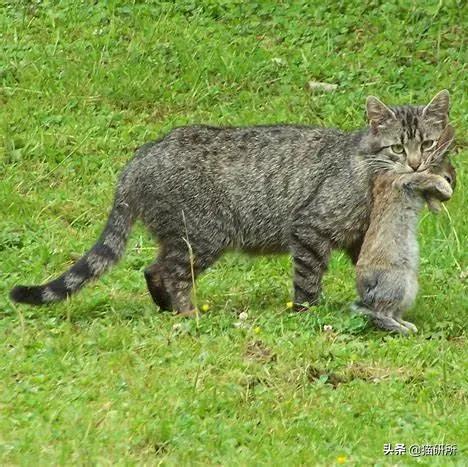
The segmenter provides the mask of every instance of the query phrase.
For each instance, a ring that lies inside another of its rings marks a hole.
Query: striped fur
[[[133,222],[133,215],[128,205],[124,202],[116,200],[103,233],[92,248],[63,274],[56,279],[43,285],[37,286],[17,286],[11,290],[11,299],[17,302],[38,305],[61,301],[78,291],[87,283],[98,278],[122,257],[127,239]]]
[[[103,273],[122,256],[131,225],[135,219],[141,220],[159,243],[158,258],[145,270],[146,286],[158,307],[188,312],[192,309],[191,290],[194,278],[208,268],[227,250],[236,249],[254,253],[289,252],[293,254],[295,301],[298,305],[316,303],[320,295],[321,281],[332,250],[345,249],[356,262],[368,224],[372,203],[372,181],[381,171],[410,172],[426,163],[427,154],[415,149],[422,138],[438,138],[448,111],[448,93],[441,92],[428,106],[387,107],[375,98],[368,99],[369,128],[346,132],[335,129],[296,125],[278,125],[237,128],[220,128],[200,125],[174,129],[162,139],[142,146],[124,170],[118,186],[115,204],[104,232],[90,251],[58,279],[39,287],[16,287],[11,294],[13,300],[36,305],[63,300]],[[388,147],[403,140],[409,154],[395,158]]]

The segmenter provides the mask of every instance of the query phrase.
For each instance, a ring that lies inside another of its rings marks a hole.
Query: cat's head
[[[448,125],[450,98],[447,90],[441,90],[426,106],[388,106],[375,97],[371,96],[367,98],[367,115],[369,123],[369,129],[366,139],[367,150],[376,167],[398,173],[408,173],[425,170],[435,163],[434,156],[435,152],[441,153],[439,140],[444,137],[446,143],[449,138],[449,143],[444,145],[444,154],[453,139],[453,127],[451,135],[443,134]]]

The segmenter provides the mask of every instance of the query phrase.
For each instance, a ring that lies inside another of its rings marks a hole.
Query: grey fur
[[[418,331],[415,325],[402,319],[402,314],[414,304],[418,288],[418,275],[419,253],[417,234],[418,215],[427,200],[433,208],[436,202],[446,201],[451,198],[455,181],[454,169],[448,160],[444,161],[442,157],[453,139],[453,129],[448,125],[431,155],[432,160],[438,160],[440,165],[432,168],[432,172],[426,171],[409,174],[398,174],[387,172],[377,175],[374,186],[373,195],[374,200],[369,227],[366,233],[356,267],[357,288],[361,299],[351,306],[354,311],[369,316],[375,325],[384,330],[405,334]]]
[[[47,285],[57,292],[57,299],[63,299],[103,272],[120,257],[132,223],[139,217],[159,242],[160,248],[157,260],[144,272],[153,301],[162,308],[188,312],[192,307],[190,296],[192,281],[188,242],[193,250],[193,268],[196,276],[214,263],[223,252],[230,249],[238,249],[249,252],[291,252],[294,260],[295,304],[316,303],[319,297],[321,280],[332,249],[343,248],[356,262],[364,235],[368,226],[372,200],[372,178],[380,171],[413,172],[402,157],[396,162],[383,147],[405,138],[412,144],[411,134],[417,139],[442,132],[442,124],[432,123],[423,115],[424,111],[432,118],[437,111],[423,106],[391,107],[392,125],[382,128],[372,118],[370,127],[352,132],[297,125],[262,126],[242,128],[218,128],[206,126],[192,126],[175,129],[158,142],[144,144],[123,171],[109,223],[96,246],[70,269],[86,280],[65,283],[66,274]],[[42,294],[45,286],[27,287],[14,288],[11,295],[14,300],[36,304],[51,300]],[[434,107],[439,106],[441,100],[436,98]]]

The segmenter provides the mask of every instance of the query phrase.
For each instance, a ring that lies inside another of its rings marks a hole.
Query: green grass
[[[467,275],[467,155],[466,6],[463,1],[393,2],[246,2],[216,1],[138,2],[80,2],[71,1],[3,2],[0,12],[0,120],[3,142],[0,163],[0,349],[0,464],[100,464],[333,465],[340,460],[352,465],[419,463],[417,458],[383,457],[383,443],[458,444],[458,456],[421,458],[419,464],[466,463],[467,434],[467,353],[466,349]],[[93,242],[106,219],[117,175],[136,147],[178,125],[200,122],[227,126],[274,122],[300,122],[352,129],[363,124],[365,95],[374,94],[391,103],[426,102],[441,88],[451,89],[453,104],[451,117],[458,133],[455,162],[460,180],[455,195],[441,216],[424,215],[421,224],[421,288],[417,305],[408,315],[421,331],[417,336],[398,339],[373,330],[348,313],[347,305],[355,296],[352,267],[342,254],[335,254],[325,282],[323,303],[308,314],[291,314],[285,305],[291,298],[290,258],[228,255],[199,280],[198,301],[211,307],[198,322],[158,313],[146,292],[142,271],[155,255],[155,247],[141,227],[134,230],[125,260],[107,276],[65,304],[40,309],[10,304],[6,293],[16,283],[39,283],[63,270]],[[337,83],[338,89],[332,94],[310,93],[305,86],[309,80]],[[241,327],[235,326],[243,310],[249,314]],[[323,332],[323,325],[332,325],[333,332]]]

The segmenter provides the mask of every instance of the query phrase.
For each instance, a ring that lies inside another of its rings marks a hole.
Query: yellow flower
[[[259,327],[255,327],[254,329],[254,333],[257,334],[259,334],[261,332],[261,328]]]
[[[336,458],[338,464],[342,464],[346,463],[347,460],[345,456],[341,455],[342,456],[338,456],[337,459]]]
[[[209,304],[208,303],[204,303],[201,308],[203,312],[207,312],[210,308]]]
[[[286,303],[286,308],[290,309],[293,308],[293,302],[290,301]]]

